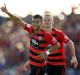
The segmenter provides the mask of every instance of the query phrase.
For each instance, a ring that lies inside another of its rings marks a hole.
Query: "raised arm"
[[[3,5],[5,6],[1,7],[1,11],[5,13],[17,24],[21,25],[23,28],[26,23],[21,19],[21,18],[10,13],[7,8],[5,4]]]

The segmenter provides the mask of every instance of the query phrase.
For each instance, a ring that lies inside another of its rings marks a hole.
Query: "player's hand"
[[[47,58],[47,54],[44,52],[40,52],[38,56],[41,60],[45,60]]]
[[[2,12],[3,12],[7,13],[8,11],[5,4],[4,5],[4,6],[0,8]]]
[[[78,62],[76,56],[75,56],[73,57],[72,57],[71,61],[71,65],[75,68],[77,68],[78,64]]]
[[[25,70],[30,70],[31,68],[30,69],[30,64],[28,60],[24,65],[24,70],[27,71]]]

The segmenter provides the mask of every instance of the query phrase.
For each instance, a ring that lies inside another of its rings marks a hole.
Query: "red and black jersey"
[[[51,34],[54,38],[55,36],[55,39],[59,42],[61,47],[59,47],[61,48],[52,53],[48,56],[48,64],[53,65],[65,65],[66,63],[64,49],[64,44],[68,42],[69,38],[61,31],[54,28],[52,28],[52,30]]]
[[[52,37],[52,35],[42,29],[35,34],[32,34],[33,32],[33,27],[32,26],[30,27],[29,25],[29,28],[26,24],[25,26],[25,30],[27,30],[31,35],[30,40],[30,48],[29,46],[30,52],[30,64],[36,66],[45,66],[45,60],[41,61],[39,57],[38,58],[39,52],[45,52],[48,45],[49,44],[53,45],[57,42],[55,38]]]

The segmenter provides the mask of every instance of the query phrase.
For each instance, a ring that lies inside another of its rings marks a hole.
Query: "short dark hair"
[[[39,19],[43,20],[42,16],[38,14],[37,14],[32,17],[35,19]]]

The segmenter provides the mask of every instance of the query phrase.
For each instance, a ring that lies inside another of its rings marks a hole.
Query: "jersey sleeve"
[[[46,41],[49,42],[47,43],[52,45],[52,46],[57,43],[57,40],[50,34],[46,34]]]
[[[25,24],[24,29],[25,30],[29,32],[30,33],[32,33],[33,29],[32,25],[30,24]]]
[[[63,32],[63,39],[64,43],[66,43],[70,40],[69,39]]]

